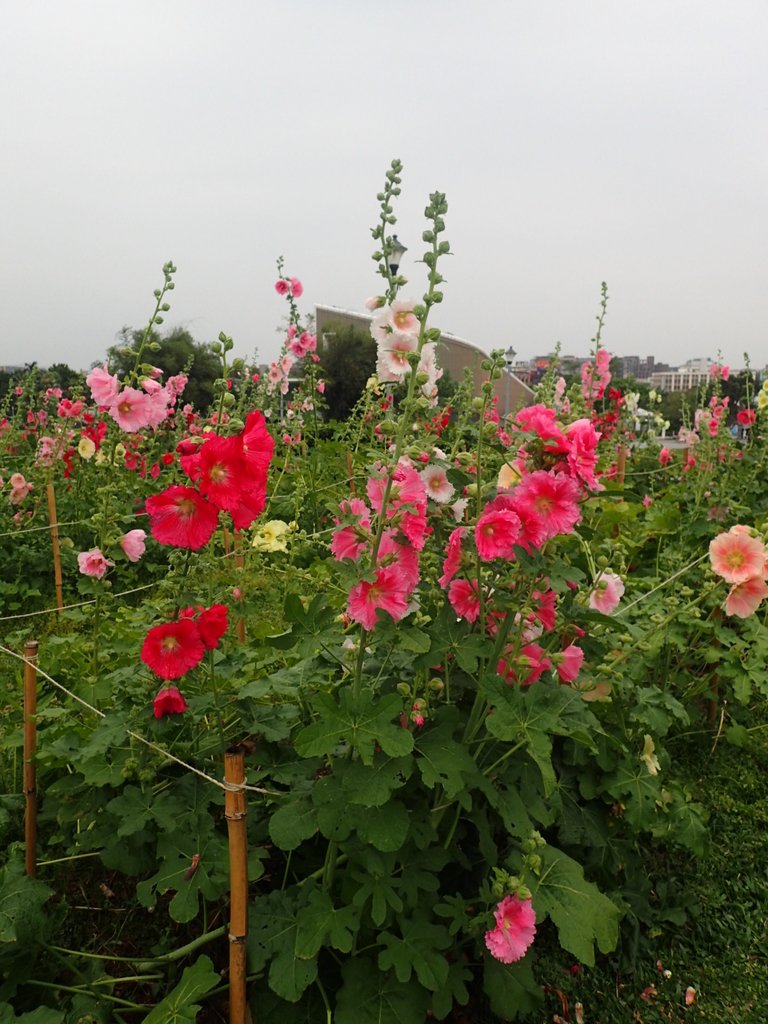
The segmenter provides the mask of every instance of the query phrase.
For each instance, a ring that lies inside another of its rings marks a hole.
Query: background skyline
[[[756,368],[768,362],[766,268],[768,251],[767,8],[757,0],[704,5],[694,1],[519,3],[391,0],[387,7],[343,0],[330,7],[299,0],[269,7],[236,0],[220,5],[140,0],[125,8],[81,0],[66,3],[11,0],[0,16],[4,146],[1,157],[3,273],[0,277],[0,363],[63,362],[82,369],[103,358],[121,327],[145,325],[168,258],[179,267],[165,327],[185,326],[199,342],[231,334],[237,355],[268,362],[279,350],[283,302],[274,291],[276,257],[304,283],[303,312],[318,303],[358,310],[378,287],[369,228],[377,221],[376,195],[393,156],[405,165],[396,231],[408,249],[401,271],[410,279],[404,297],[423,293],[423,208],[435,188],[448,195],[447,235],[454,254],[443,262],[445,302],[434,311],[433,325],[487,349],[512,346],[526,359],[562,344],[563,352],[585,353],[596,326],[602,280],[610,296],[603,344],[615,355],[651,355],[672,365],[721,350],[725,361],[741,367],[745,350]]]

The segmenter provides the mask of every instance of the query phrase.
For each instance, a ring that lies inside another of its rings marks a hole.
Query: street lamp
[[[505,416],[508,416],[510,412],[510,384],[513,361],[517,353],[511,345],[505,352],[506,383],[505,392]]]
[[[515,349],[511,346],[505,351],[506,362],[506,366],[508,370],[510,370],[514,359],[517,354]]]
[[[397,235],[393,235],[390,240],[389,267],[390,271],[393,276],[397,274],[402,258],[407,249],[398,239]]]

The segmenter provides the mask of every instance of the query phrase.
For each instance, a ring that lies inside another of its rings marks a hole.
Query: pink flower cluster
[[[768,552],[762,540],[746,525],[735,525],[727,532],[719,535],[710,542],[709,549],[711,568],[716,574],[732,585],[725,603],[726,614],[743,618],[753,614],[768,595]]]
[[[377,377],[383,382],[396,382],[401,380],[411,371],[411,355],[419,350],[420,322],[414,311],[415,303],[411,300],[396,300],[389,304],[378,306],[370,328],[372,336],[377,343]],[[437,384],[444,372],[437,364],[435,343],[429,342],[421,346],[416,372],[425,375],[427,379],[421,386],[421,392],[429,401],[431,406],[437,405]]]
[[[157,379],[161,373],[156,367],[152,375],[141,379],[141,389],[130,387],[121,388],[120,382],[116,375],[110,374],[106,365],[92,370],[86,378],[94,402],[106,410],[124,432],[135,433],[147,428],[156,429],[167,417],[175,406],[178,396],[183,392],[188,380],[185,374],[172,375],[163,386]]]
[[[721,398],[713,394],[709,401],[709,407],[705,409],[697,409],[694,418],[694,428],[701,435],[702,428],[706,428],[709,435],[714,438],[718,435],[721,425],[725,426],[728,411],[729,397]]]
[[[11,488],[9,495],[9,500],[12,505],[20,505],[32,490],[34,486],[20,473],[14,473],[10,476],[9,481]]]
[[[598,349],[595,359],[595,363],[587,362],[581,365],[582,393],[586,401],[590,405],[596,400],[602,399],[611,378],[610,369],[610,353],[603,349]]]
[[[296,277],[286,278],[281,277],[275,284],[275,289],[280,296],[288,294],[295,298],[299,298],[303,293],[303,286],[300,280]]]

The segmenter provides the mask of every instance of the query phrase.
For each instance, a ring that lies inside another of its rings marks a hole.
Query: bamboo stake
[[[248,879],[247,872],[246,797],[244,786],[245,779],[244,752],[238,749],[225,752],[225,815],[228,830],[230,869],[230,926],[229,933],[230,953],[229,962],[230,1024],[246,1024],[246,951]]]
[[[53,554],[56,597],[57,609],[61,610],[63,606],[63,592],[59,537],[55,493],[52,481],[47,483],[46,487]]]
[[[618,449],[616,481],[620,486],[624,486],[626,469],[627,449],[623,444],[620,444]]]
[[[24,646],[24,654],[25,660],[24,673],[23,780],[23,790],[25,798],[25,873],[32,878],[37,875],[36,847],[37,832],[36,827],[37,798],[36,789],[36,767],[34,761],[36,746],[36,697],[38,641],[27,641]]]
[[[242,571],[244,567],[244,557],[242,545],[242,535],[240,531],[236,529],[234,533],[234,553],[236,570]],[[237,634],[240,642],[244,642],[246,638],[246,626],[244,617],[240,616],[237,621]]]

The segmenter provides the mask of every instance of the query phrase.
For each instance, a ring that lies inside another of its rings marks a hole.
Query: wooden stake
[[[36,849],[36,815],[37,809],[35,752],[36,748],[36,696],[38,641],[27,641],[24,647],[24,715],[23,738],[23,790],[25,798],[25,873],[32,878],[37,875]]]
[[[236,529],[234,535],[234,549],[235,565],[236,569],[242,572],[244,565],[244,556],[242,546],[242,535],[240,531]],[[244,642],[246,638],[246,626],[244,617],[240,616],[237,621],[237,634],[240,642]]]
[[[618,448],[616,481],[620,486],[624,486],[626,468],[627,450],[623,444],[620,444]]]
[[[59,537],[56,507],[55,493],[53,483],[49,482],[46,487],[49,513],[50,530],[52,543],[54,567],[54,573],[57,609],[61,610],[63,606],[63,592]]]
[[[247,855],[246,809],[244,752],[240,749],[225,752],[225,781],[228,785],[225,794],[225,815],[228,830],[230,871],[230,921],[229,938],[230,946],[229,969],[230,1001],[230,1024],[246,1024],[246,951],[248,890]]]

